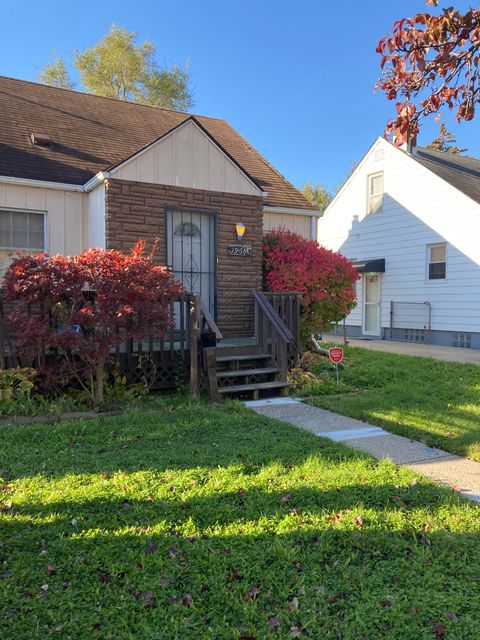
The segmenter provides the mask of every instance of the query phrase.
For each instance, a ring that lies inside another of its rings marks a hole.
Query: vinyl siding
[[[320,220],[318,226],[318,241],[326,247],[339,251],[349,258],[361,260],[377,258],[386,258],[386,270],[381,283],[381,306],[382,328],[390,325],[390,301],[417,302],[430,301],[432,308],[432,330],[478,332],[480,328],[480,205],[432,173],[409,156],[380,138],[351,178]],[[447,280],[427,281],[427,245],[447,242]],[[384,171],[384,198],[381,212],[367,216],[367,175]],[[358,305],[346,320],[349,325],[362,326],[362,288],[360,280],[357,286]],[[380,147],[384,149],[384,159],[376,161],[374,151]]]

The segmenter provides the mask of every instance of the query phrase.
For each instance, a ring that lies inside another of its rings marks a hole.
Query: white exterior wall
[[[121,179],[232,193],[252,195],[260,195],[261,192],[243,173],[210,139],[202,130],[191,121],[188,122],[121,165],[110,171],[111,177]]]
[[[86,237],[85,240],[85,247],[92,248],[106,248],[105,209],[105,186],[103,182],[93,190],[86,195],[85,221]]]
[[[46,213],[46,243],[45,250],[53,255],[59,253],[65,255],[79,254],[84,249],[84,210],[86,194],[80,192],[0,183],[0,207],[16,209],[37,211]],[[4,269],[9,260],[7,255],[5,251],[0,258],[1,263],[0,267]]]
[[[379,138],[358,168],[318,223],[318,240],[321,245],[340,252],[349,258],[358,260],[385,258],[387,267],[381,277],[381,327],[390,327],[390,301],[417,302],[430,301],[432,308],[432,329],[441,331],[480,332],[480,205],[425,168],[405,153]],[[427,245],[447,242],[446,280],[428,281],[427,276]],[[367,216],[367,175],[380,171],[384,171],[384,198],[381,212]],[[358,304],[346,321],[348,325],[362,326],[362,280],[357,283]],[[383,160],[375,160],[375,151],[382,147],[384,156]]]

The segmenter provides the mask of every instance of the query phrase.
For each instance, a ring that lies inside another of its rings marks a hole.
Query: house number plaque
[[[235,256],[251,256],[252,252],[252,248],[251,245],[230,245],[232,246],[228,246],[228,255]]]

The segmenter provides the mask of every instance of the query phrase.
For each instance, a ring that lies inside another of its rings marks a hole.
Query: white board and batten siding
[[[81,252],[84,247],[84,202],[85,194],[79,192],[39,187],[0,183],[0,210],[24,211],[42,213],[45,217],[45,250],[51,254],[75,255]],[[0,273],[4,272],[17,250],[6,250],[0,247]]]
[[[263,221],[264,231],[265,233],[277,228],[284,228],[290,231],[297,233],[303,237],[309,239],[315,239],[312,235],[312,231],[311,216],[307,215],[293,215],[293,214],[264,211]]]
[[[129,160],[110,171],[110,176],[114,178],[214,191],[250,195],[261,195],[261,191],[195,123],[188,121],[186,123],[148,147]]]
[[[381,327],[390,327],[390,301],[403,302],[430,302],[432,309],[432,331],[480,332],[480,205],[430,171],[405,152],[379,138],[318,223],[318,240],[321,245],[337,251],[354,260],[385,258],[385,273],[381,275]],[[437,243],[447,243],[446,280],[428,280],[427,247]],[[380,212],[367,215],[367,187],[368,175],[383,171],[384,185],[383,203]],[[357,306],[345,321],[348,325],[362,327],[363,311],[363,288],[361,279],[357,284]]]
[[[105,247],[105,188],[103,182],[89,193],[45,187],[0,183],[0,210],[22,211],[40,213],[45,216],[45,251],[51,254],[78,255],[87,247]],[[2,274],[17,251],[0,248],[0,270]]]
[[[94,189],[86,195],[85,212],[85,246],[89,248],[106,248],[105,199],[105,184],[101,183]]]

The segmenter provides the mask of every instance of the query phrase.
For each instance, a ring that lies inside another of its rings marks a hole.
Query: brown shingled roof
[[[0,77],[0,175],[73,184],[84,184],[97,173],[121,162],[192,116],[189,114],[145,106],[4,77]],[[217,142],[267,194],[265,205],[313,210],[312,206],[299,191],[277,171],[243,138],[225,120],[200,116],[194,117]],[[32,145],[31,133],[48,135],[52,141],[49,146]]]

